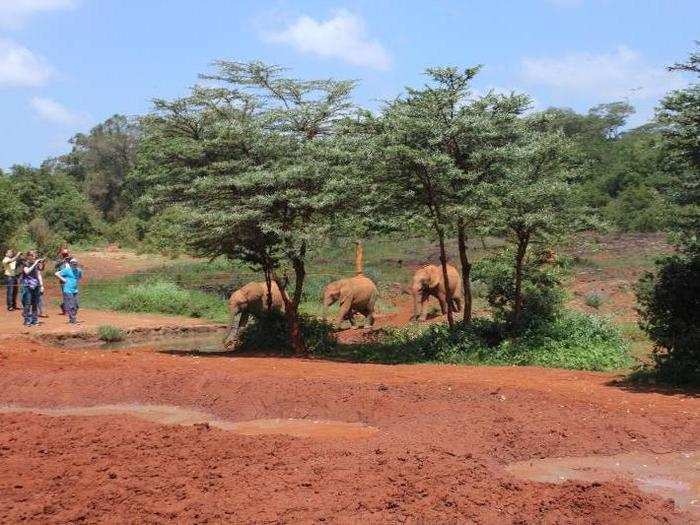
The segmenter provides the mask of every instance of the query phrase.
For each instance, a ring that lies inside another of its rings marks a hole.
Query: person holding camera
[[[16,253],[11,249],[6,252],[3,262],[4,279],[6,287],[6,305],[9,312],[17,309],[18,283],[18,261],[21,257],[22,253]]]
[[[44,259],[38,259],[35,251],[31,251],[27,253],[26,258],[23,263],[20,275],[20,286],[22,290],[22,300],[24,323],[25,326],[34,326],[38,324],[38,306],[40,294],[42,294],[44,290],[43,278],[40,266]]]
[[[66,313],[69,317],[69,324],[77,324],[77,312],[79,307],[78,292],[78,284],[82,277],[83,273],[79,267],[79,263],[75,258],[71,258],[68,265],[55,273],[56,277],[62,282],[62,292],[63,302]]]
[[[58,257],[55,262],[55,269],[56,273],[60,272],[64,268],[69,266],[69,262],[71,258],[69,250],[65,247],[61,247],[58,254]],[[60,315],[66,315],[66,310],[64,302],[62,297],[60,305]]]

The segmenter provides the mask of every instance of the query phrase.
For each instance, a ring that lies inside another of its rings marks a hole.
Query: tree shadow
[[[648,394],[659,394],[669,396],[677,396],[691,398],[700,398],[700,386],[692,385],[672,385],[660,383],[655,383],[650,379],[645,380],[635,379],[628,377],[622,377],[613,379],[607,382],[606,386],[614,387],[631,393]]]

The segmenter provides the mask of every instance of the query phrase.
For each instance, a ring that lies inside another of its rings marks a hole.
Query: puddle
[[[565,458],[550,458],[512,463],[506,470],[517,477],[534,481],[560,483],[567,480],[573,480],[594,482],[607,481],[615,478],[624,477],[636,484],[641,491],[672,499],[678,507],[700,518],[700,451],[654,454],[637,452],[608,456],[573,457]]]
[[[295,419],[264,419],[236,422],[219,419],[212,415],[201,411],[166,405],[116,404],[84,407],[34,408],[11,406],[0,406],[0,413],[31,413],[54,417],[75,416],[100,416],[127,415],[165,425],[184,425],[207,424],[212,427],[250,436],[280,434],[297,437],[323,438],[347,438],[351,439],[368,437],[376,433],[379,429],[357,422],[353,423],[327,420]]]
[[[227,353],[229,350],[225,348],[223,342],[226,335],[221,332],[215,332],[186,336],[177,336],[153,338],[145,341],[131,341],[127,340],[119,342],[102,344],[101,348],[108,350],[127,349],[137,347],[148,347],[160,352],[166,353],[199,354],[212,354]]]

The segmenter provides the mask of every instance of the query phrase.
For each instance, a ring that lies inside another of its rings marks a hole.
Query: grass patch
[[[102,325],[98,327],[98,335],[99,339],[107,343],[123,341],[126,336],[125,332],[119,328],[111,325]]]
[[[128,284],[117,280],[93,287],[86,287],[83,296],[83,304],[87,307],[92,308],[113,310],[125,312],[134,312],[155,313],[200,318],[223,323],[228,322],[229,316],[226,301],[215,295],[195,290],[186,289],[172,282],[156,281],[147,281],[141,284]]]

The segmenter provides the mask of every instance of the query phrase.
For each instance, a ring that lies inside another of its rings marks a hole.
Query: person
[[[45,302],[44,297],[44,293],[43,288],[40,292],[38,297],[37,308],[38,318],[46,318],[49,316],[45,314],[44,307]],[[43,275],[45,268],[45,260],[42,258],[38,268],[43,277]]]
[[[25,326],[33,326],[38,324],[38,306],[39,294],[43,292],[43,277],[39,266],[44,259],[38,259],[35,251],[29,251],[23,263],[20,276],[20,284],[22,291],[22,299],[24,323]]]
[[[16,253],[11,249],[7,251],[3,260],[4,279],[6,287],[6,305],[9,312],[17,309],[18,281],[17,277],[18,275],[18,261],[21,257],[22,253]]]
[[[60,272],[64,267],[68,266],[68,263],[71,257],[68,248],[62,247],[59,251],[57,261],[56,259],[55,268],[56,272]],[[60,315],[66,315],[66,311],[63,299],[60,304]]]
[[[66,313],[69,317],[69,324],[77,324],[77,312],[79,307],[78,290],[78,284],[84,274],[79,267],[79,263],[75,258],[71,258],[68,265],[59,270],[55,274],[62,283],[62,293],[63,301]]]

